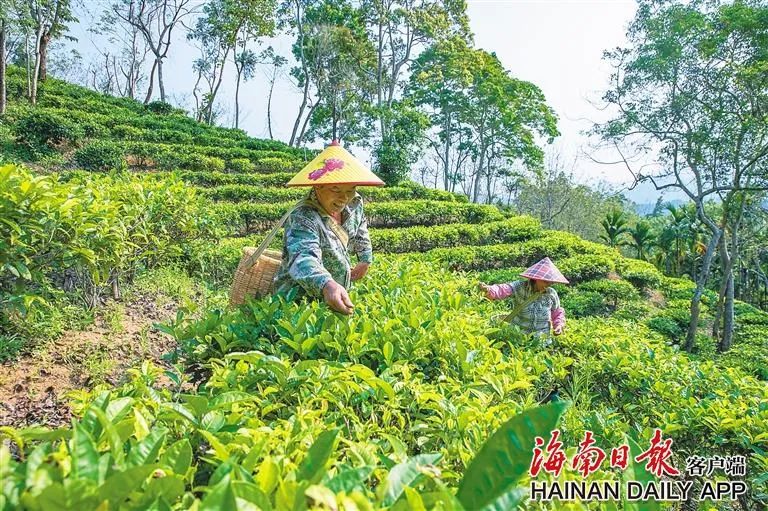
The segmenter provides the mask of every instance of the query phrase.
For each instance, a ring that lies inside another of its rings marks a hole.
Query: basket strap
[[[303,199],[298,202],[285,213],[259,246],[255,252],[249,257],[245,264],[247,269],[251,268],[256,263],[263,253],[269,246],[280,228],[284,225],[291,213],[304,203],[305,199]]]

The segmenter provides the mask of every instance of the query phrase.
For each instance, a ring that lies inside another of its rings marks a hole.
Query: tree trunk
[[[157,66],[158,72],[158,83],[160,91],[161,99],[162,102],[166,102],[166,96],[163,78],[162,69],[163,64],[161,59],[160,59]]]
[[[239,95],[241,79],[241,72],[238,66],[236,78],[235,105],[235,129],[239,128]],[[271,95],[271,90],[270,93]]]
[[[41,59],[40,46],[42,38],[42,29],[40,29],[36,35],[35,40],[35,60],[33,66],[33,74],[31,84],[30,102],[35,106],[37,99],[37,94],[40,71]]]
[[[0,19],[0,115],[4,115],[6,110],[7,95],[6,78],[6,60],[5,56],[6,50],[6,23],[5,19]]]
[[[296,140],[296,147],[299,147],[303,142],[304,137],[310,120],[317,105],[317,103],[310,108],[308,113],[303,123],[301,130],[297,139]]]
[[[27,93],[27,97],[30,98],[32,97],[32,70],[31,66],[32,60],[30,52],[29,43],[29,33],[25,30],[25,47],[26,65]]]
[[[271,103],[274,87],[276,80],[277,70],[276,67],[273,71],[272,79],[270,82],[270,86],[268,96],[267,113],[268,131],[270,139],[274,140],[272,128]]]
[[[309,89],[309,76],[305,73],[304,77],[305,83],[302,102],[299,109],[294,125],[289,143],[289,146],[293,146],[296,141],[297,135],[303,114],[306,107],[308,101]]]
[[[685,350],[689,352],[692,350],[696,334],[698,327],[700,311],[700,300],[710,273],[710,268],[713,257],[722,235],[722,229],[716,229],[713,234],[708,244],[701,269],[696,280],[696,288],[691,301],[691,317],[685,343]]]
[[[50,32],[44,32],[41,37],[40,46],[39,53],[40,51],[40,69],[38,79],[38,81],[42,82],[46,81],[47,77],[47,51],[48,47],[51,37]]]
[[[378,37],[377,60],[377,105],[379,113],[381,134],[382,140],[384,140],[386,133],[385,122],[383,112],[381,111],[382,103],[382,89],[383,85],[382,81],[383,67],[383,23],[380,14],[378,22]]]
[[[450,113],[446,118],[446,126],[444,127],[445,133],[444,156],[443,164],[444,184],[445,190],[451,190],[451,181],[450,152],[451,141],[450,132]]]
[[[477,203],[479,197],[480,183],[482,179],[483,175],[483,170],[485,162],[485,149],[483,136],[481,136],[480,141],[480,156],[478,164],[478,168],[477,173],[475,177],[473,185],[472,198],[472,202]]]
[[[145,97],[144,103],[145,105],[150,103],[152,98],[153,92],[154,81],[155,73],[157,67],[158,61],[156,58],[151,69],[150,76],[148,82],[148,88],[147,93]]]
[[[735,326],[734,317],[734,276],[732,270],[727,277],[726,293],[723,312],[724,316],[722,337],[717,348],[720,353],[728,351],[732,345]]]

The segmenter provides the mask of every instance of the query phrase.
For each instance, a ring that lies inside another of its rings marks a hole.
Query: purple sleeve
[[[509,283],[503,283],[489,286],[486,294],[487,298],[493,300],[497,300],[506,298],[513,294],[513,286]]]
[[[562,306],[551,310],[551,318],[552,324],[555,329],[564,327],[566,319],[565,316],[565,312]]]

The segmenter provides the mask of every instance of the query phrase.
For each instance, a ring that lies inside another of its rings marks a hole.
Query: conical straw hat
[[[522,277],[556,283],[568,284],[569,282],[558,269],[552,261],[547,257],[546,257],[530,267],[524,272],[520,274]]]
[[[286,186],[309,186],[333,184],[344,184],[349,185],[372,186],[384,185],[385,183],[368,169],[356,158],[334,141],[319,154],[289,181]]]

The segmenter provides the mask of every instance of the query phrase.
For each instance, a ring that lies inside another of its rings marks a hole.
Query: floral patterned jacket
[[[318,203],[313,189],[304,203],[293,211],[286,222],[281,266],[276,275],[273,284],[273,290],[279,294],[287,294],[293,287],[298,289],[297,297],[308,295],[315,298],[322,297],[322,289],[331,279],[348,289],[351,283],[351,265],[350,254],[354,254],[359,262],[372,263],[372,248],[363,207],[362,197],[357,193],[342,212],[342,223],[338,224]]]

